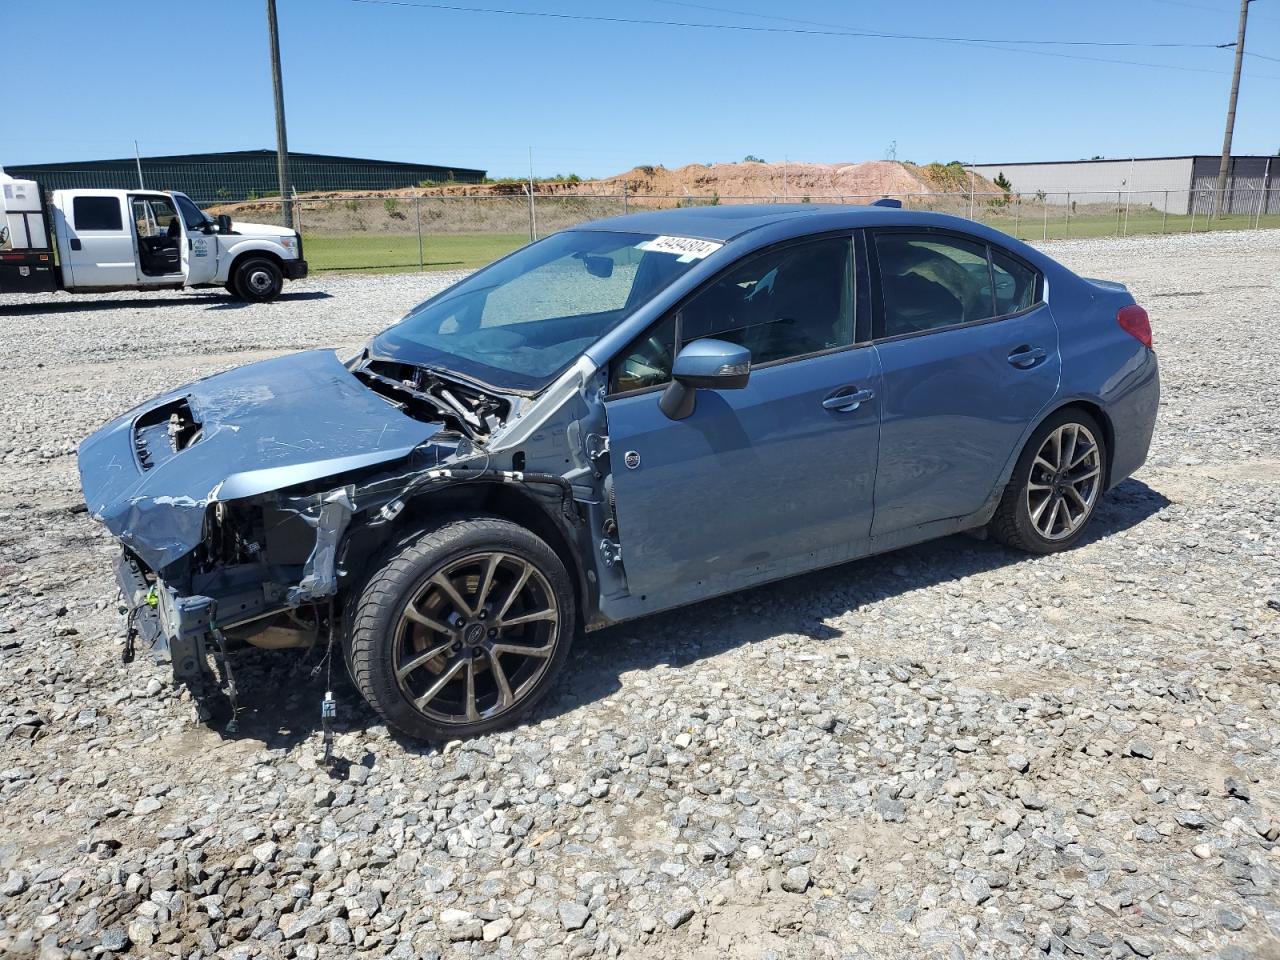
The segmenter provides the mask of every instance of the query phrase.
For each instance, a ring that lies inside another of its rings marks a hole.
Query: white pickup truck
[[[232,222],[228,216],[211,218],[183,193],[167,191],[96,189],[55,190],[46,202],[35,181],[14,179],[0,172],[0,293],[65,291],[74,292],[160,289],[220,285],[242,299],[265,303],[280,294],[284,279],[299,279],[308,275],[299,232],[275,225]]]

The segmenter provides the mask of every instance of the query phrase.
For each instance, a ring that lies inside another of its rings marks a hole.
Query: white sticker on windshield
[[[722,247],[722,243],[692,238],[672,236],[659,236],[656,238],[638,243],[637,248],[645,251],[667,253],[679,256],[679,262],[689,262],[707,257]]]

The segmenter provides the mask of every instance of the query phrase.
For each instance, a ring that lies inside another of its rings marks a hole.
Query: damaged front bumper
[[[215,603],[210,597],[182,597],[158,580],[149,581],[138,561],[125,549],[116,558],[115,574],[126,608],[127,620],[124,659],[129,662],[138,643],[158,664],[171,664],[176,679],[198,678],[205,662],[206,640]]]
[[[224,565],[191,576],[186,592],[147,568],[128,547],[121,550],[114,569],[127,614],[126,660],[131,659],[135,644],[141,644],[157,663],[170,664],[177,680],[194,679],[204,671],[210,640],[218,653],[225,652],[224,630],[233,630],[260,620],[264,625],[270,617],[332,597],[338,590],[338,550],[353,514],[352,488],[343,487],[310,497],[278,498],[277,513],[311,526],[315,541],[302,565],[281,566],[265,562]]]

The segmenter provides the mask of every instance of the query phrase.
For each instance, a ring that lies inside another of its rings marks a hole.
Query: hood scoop
[[[202,433],[201,425],[196,419],[186,398],[180,398],[158,406],[139,417],[135,423],[133,443],[135,455],[139,466],[143,471],[148,471],[199,440]]]

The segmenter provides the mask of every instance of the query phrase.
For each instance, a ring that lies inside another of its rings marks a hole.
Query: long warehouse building
[[[989,180],[1003,174],[1014,191],[1025,196],[1044,194],[1044,199],[1050,204],[1121,202],[1140,204],[1173,214],[1209,214],[1212,210],[1221,156],[1191,155],[1186,156],[983,164],[968,167]],[[1224,213],[1252,215],[1280,212],[1280,156],[1241,155],[1231,157]]]
[[[183,191],[199,204],[244,200],[279,194],[275,150],[264,149],[211,153],[38,164],[5,164],[5,171],[12,177],[38,181],[44,190],[87,188],[133,189],[139,186],[139,164],[145,187]],[[290,177],[295,192],[388,190],[447,182],[480,183],[486,175],[485,170],[440,165],[294,152],[289,151]]]

